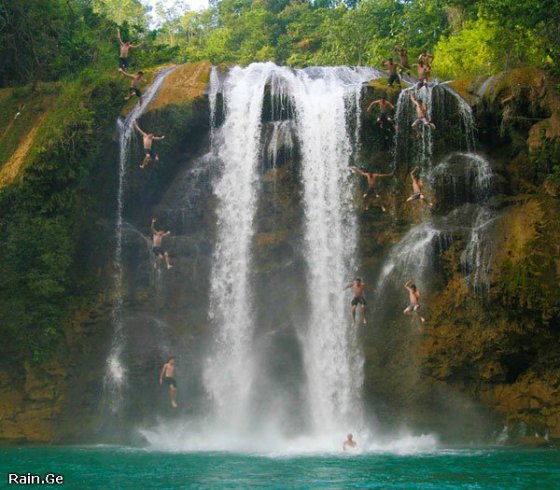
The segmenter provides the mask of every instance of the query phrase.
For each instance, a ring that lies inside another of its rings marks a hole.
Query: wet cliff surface
[[[376,290],[368,295],[370,322],[356,329],[364,357],[364,401],[375,422],[386,429],[435,432],[452,441],[490,440],[506,426],[511,440],[529,442],[560,439],[560,349],[558,319],[560,305],[554,292],[559,273],[558,200],[558,97],[553,82],[540,72],[520,70],[485,79],[450,84],[472,106],[477,126],[477,148],[470,147],[457,99],[441,86],[433,89],[433,116],[437,129],[429,143],[408,131],[412,111],[403,101],[397,136],[388,128],[380,128],[365,110],[373,99],[386,95],[396,104],[399,93],[376,80],[362,88],[359,148],[353,162],[368,170],[395,173],[380,183],[379,192],[388,211],[384,214],[378,206],[364,212],[360,176],[353,200],[359,227],[356,273]],[[122,258],[123,270],[122,311],[125,345],[122,355],[127,381],[119,411],[113,412],[104,397],[103,383],[113,330],[114,287],[109,255],[102,262],[97,292],[79,304],[55,356],[41,363],[22,362],[23,369],[1,371],[1,435],[7,441],[124,440],[140,425],[183,416],[200,417],[207,404],[202,378],[203,355],[213,336],[209,320],[212,260],[216,236],[216,196],[212,189],[221,169],[211,152],[210,129],[211,103],[216,104],[214,126],[219,126],[224,118],[220,94],[208,94],[209,65],[197,64],[179,68],[166,77],[159,93],[139,119],[140,126],[167,137],[157,144],[160,161],[140,171],[141,142],[132,140],[125,197]],[[282,379],[288,392],[303,357],[295,340],[307,288],[303,256],[301,157],[288,106],[276,113],[265,104],[263,108],[263,151],[259,173],[260,190],[254,224],[252,281],[257,285],[254,300],[259,306],[259,345],[268,357],[270,374]],[[180,411],[174,413],[157,381],[162,362],[169,355],[177,355]],[[174,268],[153,268],[149,226],[152,217],[157,217],[159,227],[173,231],[166,241]],[[402,283],[412,275],[421,286],[427,319],[425,325],[401,314],[408,301]],[[434,208],[404,202],[410,193],[409,171],[419,164]],[[117,145],[108,146],[105,155],[108,162],[118,161]],[[115,191],[114,172],[112,187],[105,199],[111,202]],[[112,240],[110,223],[105,235]]]

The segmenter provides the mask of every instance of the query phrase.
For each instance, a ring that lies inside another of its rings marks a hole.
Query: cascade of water
[[[459,113],[461,120],[463,130],[463,134],[465,138],[468,151],[475,151],[475,136],[476,126],[472,109],[468,103],[448,85],[440,85],[443,89],[445,91],[453,97],[457,103]]]
[[[277,169],[283,161],[292,157],[295,145],[294,136],[294,123],[290,120],[281,120],[268,123],[268,133],[265,137],[266,142],[263,146],[264,151],[263,160],[263,165],[264,169]]]
[[[315,68],[298,72],[298,83],[294,84],[293,91],[296,106],[298,134],[301,146],[305,212],[305,240],[310,312],[304,342],[304,352],[311,419],[315,429],[321,432],[344,427],[351,422],[355,426],[360,423],[360,391],[362,382],[363,360],[357,345],[355,329],[349,325],[344,298],[340,291],[342,281],[347,280],[355,269],[354,261],[357,224],[351,208],[352,187],[349,181],[348,165],[353,150],[347,110],[358,99],[363,83],[377,76],[377,72],[367,69],[333,68]],[[359,102],[353,110],[359,111]]]
[[[226,114],[223,126],[223,142],[217,150],[220,159],[223,163],[223,173],[215,185],[214,192],[218,198],[217,219],[218,234],[213,257],[213,268],[211,276],[210,318],[216,330],[214,347],[204,369],[204,382],[215,407],[215,423],[224,430],[242,431],[247,423],[247,406],[254,370],[251,346],[253,331],[253,311],[249,283],[249,270],[251,263],[251,242],[254,234],[253,223],[257,197],[258,159],[260,153],[261,119],[265,87],[276,66],[272,64],[254,64],[245,69],[237,67],[231,70],[225,83],[223,95]]]
[[[112,413],[117,413],[122,403],[122,390],[126,380],[126,369],[121,359],[125,341],[124,323],[122,316],[122,310],[124,298],[122,253],[123,239],[124,213],[126,185],[127,166],[129,158],[131,137],[134,131],[134,124],[155,96],[165,79],[174,68],[170,68],[159,72],[151,86],[146,90],[142,102],[133,108],[124,120],[119,120],[117,124],[119,137],[119,149],[117,203],[115,231],[115,253],[113,267],[113,287],[115,295],[115,299],[112,311],[112,321],[114,330],[111,347],[106,363],[106,371],[104,379],[104,398]]]

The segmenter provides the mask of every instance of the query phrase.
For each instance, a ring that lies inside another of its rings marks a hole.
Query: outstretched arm
[[[344,290],[346,290],[352,287],[353,285],[353,283],[350,283],[346,285],[343,289]]]
[[[355,172],[359,173],[361,175],[366,176],[366,172],[365,172],[358,167],[351,167],[353,168]]]
[[[156,140],[161,140],[165,139],[165,136],[163,135],[161,136],[154,136],[153,139]]]
[[[119,69],[119,70],[123,76],[128,77],[126,78],[131,78],[131,79],[135,78],[134,75],[127,73],[124,69],[120,68]]]
[[[412,282],[412,280],[410,279],[404,284],[404,288],[408,290],[409,291],[411,291],[411,287],[410,286]]]
[[[117,38],[119,42],[120,45],[123,45],[124,44],[121,37],[120,30],[118,27],[116,30],[117,34]]]
[[[141,47],[144,43],[144,41],[141,41],[141,42],[135,45],[132,45],[129,47],[133,48],[137,48]]]
[[[151,230],[153,234],[156,234],[157,232],[156,227],[155,229],[156,218],[153,218],[151,222]]]
[[[369,105],[367,109],[368,113],[370,111],[373,106],[378,104],[380,103],[380,99],[379,99],[372,101]]]
[[[387,177],[392,176],[394,175],[394,171],[390,172],[392,173],[378,174],[377,173],[377,177]]]
[[[146,136],[146,134],[138,125],[136,121],[135,120],[134,125],[135,129],[141,134],[144,136]],[[155,219],[152,221],[155,222]],[[155,137],[154,139],[156,139]]]
[[[164,364],[161,371],[159,379],[160,384],[164,383],[163,382],[163,377],[165,372],[166,364]]]

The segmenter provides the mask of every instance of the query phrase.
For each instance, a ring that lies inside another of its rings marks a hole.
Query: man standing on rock
[[[367,288],[366,284],[362,282],[361,278],[355,278],[352,283],[350,283],[343,288],[343,291],[353,287],[354,297],[351,302],[352,327],[356,325],[356,309],[358,305],[361,305],[362,312],[362,316],[363,324],[366,325],[367,324],[366,311],[366,307],[367,303],[363,295],[363,290]]]
[[[166,232],[160,230],[156,230],[155,226],[156,218],[153,218],[151,224],[151,228],[153,240],[153,248],[152,248],[155,258],[154,268],[156,268],[161,260],[165,258],[166,265],[168,270],[172,268],[169,255],[166,249],[162,246],[162,242],[163,238],[171,234],[170,230]]]
[[[376,186],[378,178],[388,177],[393,175],[393,172],[384,174],[376,173],[365,172],[357,167],[351,167],[354,171],[363,176],[367,179],[368,188],[366,192],[363,196],[364,202],[364,210],[368,211],[373,199],[378,199],[382,211],[386,213],[386,208],[384,207],[376,190]]]
[[[134,125],[135,129],[142,135],[143,139],[143,145],[144,149],[145,157],[140,166],[142,169],[146,167],[150,160],[159,161],[159,155],[152,150],[152,145],[154,140],[161,140],[165,139],[165,136],[156,136],[152,133],[147,133],[142,130],[135,120]]]
[[[177,408],[176,398],[177,392],[176,381],[174,377],[175,361],[175,357],[170,357],[166,363],[164,364],[161,372],[159,381],[162,386],[165,382],[165,385],[169,386],[169,393],[171,404],[173,408]]]
[[[399,76],[397,72],[399,65],[395,63],[391,57],[382,64],[387,67],[389,72],[388,82],[388,86],[391,87],[396,82],[401,89],[401,81]]]
[[[128,67],[129,61],[128,63],[128,58],[129,50],[138,48],[143,45],[143,41],[136,45],[132,45],[130,41],[124,42],[122,40],[120,30],[118,27],[116,30],[117,34],[117,38],[119,42],[120,47],[119,62],[119,67],[124,70]]]

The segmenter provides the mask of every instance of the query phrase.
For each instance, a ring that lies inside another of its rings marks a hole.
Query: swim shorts
[[[135,95],[140,98],[142,95],[141,91],[137,88],[133,87],[130,87],[130,93]]]
[[[128,62],[128,58],[126,57],[119,57],[119,67],[124,70],[128,67],[129,63]]]
[[[392,86],[392,84],[396,82],[397,83],[400,85],[400,79],[397,73],[393,73],[392,75],[391,73],[388,79],[388,85],[391,86]]]
[[[360,304],[364,307],[367,303],[364,297],[362,296],[355,296],[352,301],[351,304],[352,306],[356,306],[359,304]]]
[[[377,192],[375,188],[370,186],[366,192],[365,196],[368,197],[376,198],[379,197]]]
[[[153,247],[152,250],[156,257],[165,255],[166,251],[163,247],[159,246],[160,247]]]
[[[146,156],[148,156],[153,159],[157,159],[158,155],[150,148],[145,148],[144,151]]]
[[[172,387],[176,388],[176,382],[175,378],[171,377],[164,377],[163,379],[163,383],[169,386],[174,386]]]
[[[415,193],[411,196],[412,198],[412,200],[418,200],[424,198],[424,195],[421,193]]]

